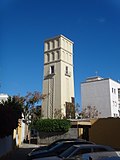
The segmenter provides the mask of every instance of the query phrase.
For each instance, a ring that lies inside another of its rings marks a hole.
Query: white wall
[[[25,133],[25,122],[24,124],[21,120],[21,143],[23,143],[23,142],[26,137],[24,136],[26,136]]]
[[[118,111],[119,107],[118,98],[118,88],[120,88],[120,84],[110,79],[110,92],[111,106],[111,113],[112,117],[118,117],[119,115]]]
[[[104,117],[109,116],[111,115],[109,107],[110,106],[109,91],[108,93],[109,88],[109,84],[107,79],[106,81],[99,81],[83,83],[81,85],[81,94],[82,108],[84,108],[88,106],[93,106],[91,107],[95,106],[100,114],[99,117]],[[99,82],[99,86],[98,84]]]
[[[7,94],[0,94],[0,103],[3,99],[3,101],[7,100],[8,96]]]
[[[95,106],[99,112],[100,112],[99,117],[117,117],[118,115],[118,88],[120,88],[120,84],[110,79],[103,79],[101,80],[94,81],[88,82],[83,82],[81,85],[81,96],[82,108],[84,108],[88,106]],[[112,88],[116,90],[116,94],[112,93]],[[113,106],[113,102],[116,102],[117,105],[115,107],[115,103]]]

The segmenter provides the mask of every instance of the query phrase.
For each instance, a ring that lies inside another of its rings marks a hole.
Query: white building
[[[92,77],[87,79],[86,80],[86,81],[82,83],[81,84],[81,97],[82,109],[86,108],[88,106],[94,107],[95,106],[99,113],[99,117],[120,117],[120,83],[117,82],[109,78],[104,79],[100,77]]]
[[[74,100],[74,85],[73,66],[73,42],[67,38],[62,35],[60,35],[46,40],[45,39],[44,46],[44,71],[43,90],[43,94],[45,94],[47,95],[42,104],[42,115],[46,118],[54,118],[54,116],[55,110],[59,112],[59,111],[62,112],[63,115],[66,116],[66,102],[73,102]]]
[[[0,96],[0,103],[3,99],[3,101],[7,100],[8,96],[9,95],[5,94],[1,93]]]

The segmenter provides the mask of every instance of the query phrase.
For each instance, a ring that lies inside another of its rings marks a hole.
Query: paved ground
[[[0,160],[26,160],[26,155],[34,148],[38,147],[38,145],[30,144],[23,144],[18,148],[20,149],[17,149],[12,152]]]

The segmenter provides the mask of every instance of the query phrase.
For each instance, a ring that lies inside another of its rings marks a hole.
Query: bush
[[[39,132],[67,132],[71,126],[71,124],[69,120],[63,119],[38,119],[40,120],[35,120],[30,126],[31,129],[35,129]]]

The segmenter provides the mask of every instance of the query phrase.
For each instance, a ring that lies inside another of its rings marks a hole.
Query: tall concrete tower
[[[73,65],[73,42],[67,38],[62,35],[60,35],[46,40],[45,39],[44,46],[44,71],[43,90],[43,94],[46,94],[46,98],[43,100],[42,107],[42,114],[44,118],[55,118],[55,112],[60,113],[64,116],[66,117],[67,111],[67,104],[74,103],[74,84]]]

